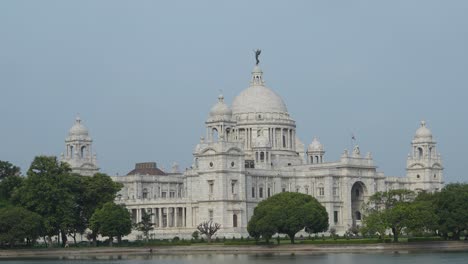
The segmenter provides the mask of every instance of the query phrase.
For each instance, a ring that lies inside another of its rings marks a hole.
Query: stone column
[[[277,148],[276,135],[276,128],[273,128],[273,148],[276,149]]]
[[[179,223],[178,218],[178,207],[174,207],[174,220],[175,218],[174,225],[176,227],[178,227]]]
[[[161,228],[162,228],[162,220],[163,212],[162,208],[158,208],[158,227]]]
[[[282,149],[284,145],[283,144],[283,128],[281,128],[280,139],[280,148]]]
[[[186,227],[186,208],[184,207],[182,207],[182,226],[185,227]]]

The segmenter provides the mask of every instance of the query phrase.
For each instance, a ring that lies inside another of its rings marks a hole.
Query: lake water
[[[77,257],[73,256],[67,257],[39,258],[9,259],[0,259],[0,263],[25,264],[54,263],[83,264],[115,264],[119,263],[130,264],[147,264],[151,263],[164,264],[207,264],[214,263],[229,264],[260,263],[277,264],[291,263],[300,264],[396,264],[468,264],[468,252],[429,252],[415,253],[403,252],[398,252],[353,253],[345,253],[289,254],[201,254],[179,255],[122,255],[90,257]]]

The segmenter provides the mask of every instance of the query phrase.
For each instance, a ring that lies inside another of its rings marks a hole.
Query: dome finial
[[[421,127],[425,127],[426,126],[426,122],[427,121],[423,120],[421,122]]]
[[[225,101],[224,100],[224,97],[222,91],[222,89],[219,90],[220,93],[218,97],[218,101],[221,102]]]
[[[75,120],[76,123],[81,123],[81,121],[80,114],[78,113]]]

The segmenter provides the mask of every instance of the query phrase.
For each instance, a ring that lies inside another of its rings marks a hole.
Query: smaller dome
[[[230,119],[230,118],[232,115],[232,111],[228,105],[224,102],[224,97],[221,93],[218,98],[218,102],[212,107],[209,114],[211,118],[218,117],[225,117]]]
[[[81,120],[79,116],[76,119],[74,124],[69,131],[69,136],[88,136],[89,134],[88,130],[81,122]]]
[[[312,143],[308,146],[308,150],[309,152],[318,151],[324,151],[324,148],[322,144],[318,141],[317,137],[314,137]]]
[[[416,133],[415,134],[415,139],[427,139],[431,140],[432,138],[432,132],[426,127],[426,123],[425,121],[421,121],[421,127],[417,129]]]

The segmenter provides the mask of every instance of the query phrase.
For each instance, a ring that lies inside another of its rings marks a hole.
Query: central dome
[[[233,114],[248,113],[286,113],[288,112],[285,104],[281,97],[269,88],[265,87],[263,82],[261,69],[256,65],[252,73],[252,79],[250,87],[240,93],[233,101],[232,106],[232,110]]]

